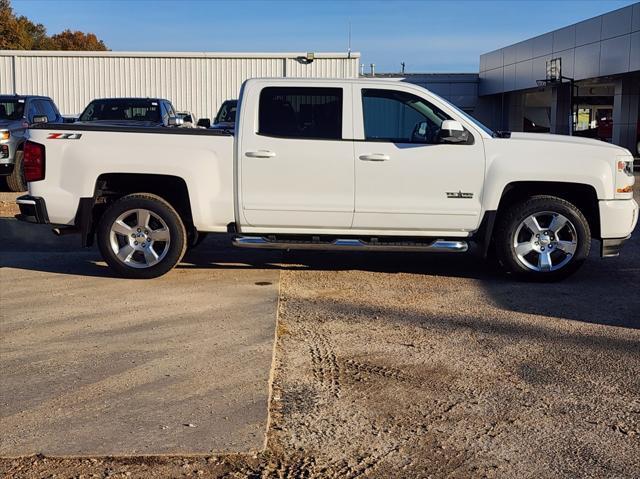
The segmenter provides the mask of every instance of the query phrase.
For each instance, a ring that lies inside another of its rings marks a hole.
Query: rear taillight
[[[23,156],[24,175],[27,182],[33,182],[45,179],[45,146],[41,144],[35,143],[27,140],[24,145]]]

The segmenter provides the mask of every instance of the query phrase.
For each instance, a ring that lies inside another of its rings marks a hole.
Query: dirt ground
[[[25,193],[13,193],[5,192],[0,190],[0,217],[11,217],[19,213],[19,209],[15,202],[16,197]]]
[[[637,231],[618,259],[599,260],[596,253],[579,273],[564,282],[553,284],[514,283],[471,256],[438,256],[391,254],[285,253],[282,258],[276,361],[267,449],[261,454],[188,457],[76,458],[32,457],[0,460],[0,476],[17,478],[162,477],[296,478],[417,477],[640,477],[640,236]]]

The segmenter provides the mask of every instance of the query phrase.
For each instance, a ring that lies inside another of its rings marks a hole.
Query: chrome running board
[[[466,252],[469,244],[465,241],[439,239],[426,242],[384,242],[378,241],[366,242],[359,239],[337,239],[329,242],[313,241],[279,240],[271,240],[265,237],[249,236],[238,236],[231,241],[235,247],[246,248],[309,250],[332,250],[355,251],[387,251],[410,252]]]

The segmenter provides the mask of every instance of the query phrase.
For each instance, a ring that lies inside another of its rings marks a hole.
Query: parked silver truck
[[[62,123],[64,120],[54,102],[49,97],[26,95],[0,95],[0,175],[6,176],[7,184],[12,191],[25,191],[27,186],[24,176],[22,164],[23,154],[23,146],[26,139],[26,130],[31,125],[39,123]]]

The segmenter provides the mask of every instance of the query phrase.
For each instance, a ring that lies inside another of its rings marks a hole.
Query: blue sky
[[[634,3],[630,0],[471,1],[467,0],[429,1],[332,1],[292,0],[286,1],[248,0],[226,1],[200,0],[12,0],[16,12],[46,26],[50,34],[67,28],[95,32],[112,50],[141,51],[347,51],[348,25],[352,25],[352,50],[361,52],[363,64],[375,63],[378,72],[397,72],[404,60],[407,72],[478,72],[479,54]]]

